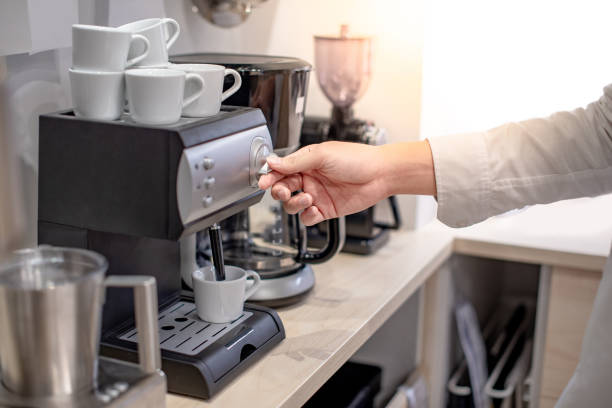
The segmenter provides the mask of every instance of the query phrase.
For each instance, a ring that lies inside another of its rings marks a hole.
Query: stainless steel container
[[[297,58],[277,56],[239,54],[207,53],[197,53],[171,56],[171,61],[175,63],[200,63],[217,64],[234,69],[240,73],[242,80],[242,85],[236,93],[224,101],[224,105],[247,106],[261,109],[266,119],[275,153],[281,156],[291,153],[300,147],[300,133],[304,117],[311,65],[305,61]],[[229,88],[233,83],[231,76],[226,76],[224,89]]]
[[[110,277],[105,281],[104,276],[108,266],[106,259],[95,252],[69,248],[41,247],[19,251],[12,260],[0,265],[0,367],[2,383],[7,390],[20,396],[41,397],[69,395],[90,392],[95,389],[101,315],[105,286],[129,286],[138,287],[135,294],[137,324],[141,324],[141,352],[150,354],[144,358],[140,354],[142,370],[152,372],[160,366],[159,351],[157,344],[157,303],[154,278],[148,277]]]

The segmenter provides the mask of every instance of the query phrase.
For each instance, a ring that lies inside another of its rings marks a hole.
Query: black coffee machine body
[[[279,203],[274,201],[267,192],[261,203],[223,221],[225,263],[257,271],[262,278],[262,285],[249,300],[275,307],[290,304],[298,301],[311,290],[315,283],[312,269],[310,265],[327,261],[339,251],[344,241],[344,218],[325,221],[325,232],[319,237],[318,250],[314,252],[308,249],[313,247],[308,240],[307,230],[297,216],[287,214]],[[304,115],[311,65],[300,59],[287,57],[227,54],[190,54],[171,57],[173,63],[209,63],[222,65],[240,72],[243,84],[239,91],[227,99],[228,104],[255,107],[262,110],[271,135],[274,151],[279,157],[289,154],[300,148],[300,136]],[[210,261],[210,251],[207,234],[200,234],[198,241],[198,265],[204,265]],[[225,89],[233,85],[233,79],[227,75]]]
[[[159,333],[163,372],[168,376],[168,391],[208,399],[234,378],[246,367],[284,338],[284,327],[274,310],[249,304],[237,320],[221,325],[204,322],[197,317],[192,295],[182,290],[180,241],[259,202],[265,193],[257,188],[257,177],[272,146],[264,115],[258,109],[224,106],[218,115],[208,118],[182,118],[176,125],[152,126],[136,124],[126,117],[116,121],[100,121],[77,118],[69,111],[40,116],[39,238],[39,243],[90,249],[103,254],[109,261],[109,275],[153,275],[157,281],[159,306]],[[121,289],[109,289],[104,307],[101,346],[102,355],[136,362],[138,337],[132,318],[133,304],[131,292]]]

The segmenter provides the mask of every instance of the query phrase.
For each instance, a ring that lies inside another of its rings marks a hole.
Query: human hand
[[[284,158],[272,157],[268,158],[268,163],[273,171],[261,177],[258,184],[261,189],[271,188],[272,197],[283,202],[284,209],[291,215],[303,211],[300,216],[303,223],[309,227],[326,219],[339,217],[366,209],[389,195],[387,184],[384,177],[384,156],[379,147],[355,143],[339,142],[326,142],[307,146]],[[292,197],[292,192],[302,191]]]
[[[272,197],[282,202],[287,213],[293,214],[303,211],[300,216],[303,223],[309,227],[326,219],[338,217],[364,210],[390,195],[405,194],[436,195],[436,183],[431,149],[427,140],[422,141],[398,143],[380,146],[373,146],[356,143],[340,142],[328,142],[307,146],[284,158],[269,157],[267,162],[274,171],[261,177],[258,184],[261,189],[271,188]],[[292,192],[302,191],[292,197]]]

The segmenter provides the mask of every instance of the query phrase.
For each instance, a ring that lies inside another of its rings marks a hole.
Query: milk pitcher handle
[[[134,294],[134,304],[136,327],[138,334],[138,344],[139,364],[143,372],[147,374],[154,373],[161,369],[161,355],[159,343],[158,322],[158,310],[156,282],[155,278],[151,276],[135,275],[111,275],[106,278],[105,283],[105,287],[128,288],[133,288]]]

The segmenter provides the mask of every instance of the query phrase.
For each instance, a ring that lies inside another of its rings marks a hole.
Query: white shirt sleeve
[[[429,139],[433,156],[437,190],[438,218],[446,224],[455,227],[463,227],[483,220],[491,216],[528,205],[548,203],[561,200],[586,196],[594,196],[612,192],[612,84],[604,88],[604,95],[597,101],[574,111],[557,113],[545,118],[507,124],[485,132],[441,137]]]

